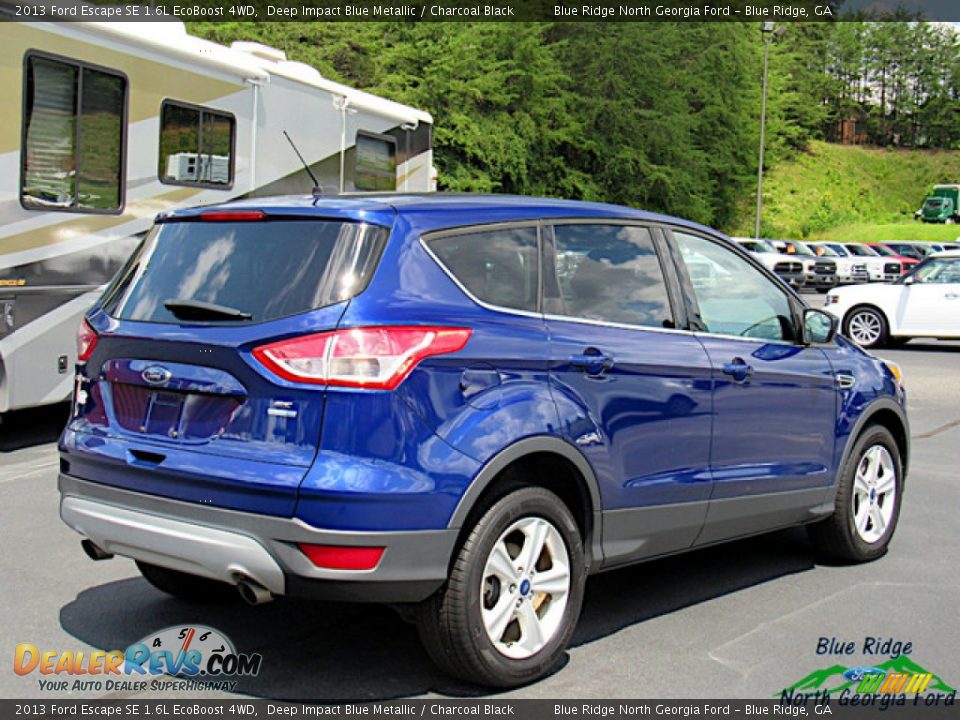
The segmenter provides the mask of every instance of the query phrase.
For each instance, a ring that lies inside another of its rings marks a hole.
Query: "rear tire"
[[[136,564],[143,577],[155,588],[167,594],[189,602],[202,603],[222,603],[235,601],[240,597],[235,587],[226,583],[154,565],[137,560]]]
[[[514,687],[540,679],[556,667],[572,635],[581,609],[586,575],[582,539],[572,514],[557,495],[540,487],[522,487],[496,500],[482,515],[457,552],[447,584],[418,607],[418,625],[422,643],[434,662],[445,672],[472,683],[497,687]]]
[[[844,320],[844,334],[863,348],[875,348],[883,346],[888,340],[888,325],[884,314],[879,310],[871,306],[860,306],[852,309],[846,316]]]
[[[829,559],[857,563],[871,561],[885,554],[898,522],[903,488],[903,467],[899,449],[890,431],[879,425],[868,426],[855,443],[849,457],[842,468],[836,496],[834,513],[827,519],[807,527],[810,538],[819,554]]]

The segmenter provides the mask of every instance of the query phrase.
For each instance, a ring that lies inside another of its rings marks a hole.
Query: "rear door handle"
[[[590,375],[598,375],[608,370],[612,367],[614,362],[612,356],[605,354],[596,348],[590,347],[585,350],[583,354],[570,356],[569,361],[572,366],[581,370]]]
[[[956,299],[960,296],[956,293],[951,292],[944,295],[945,299],[952,300]]]
[[[741,358],[737,357],[730,362],[723,365],[723,373],[731,376],[736,382],[741,383],[746,382],[749,377],[753,375],[754,369]]]

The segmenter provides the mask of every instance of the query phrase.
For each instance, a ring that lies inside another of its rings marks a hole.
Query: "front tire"
[[[572,635],[581,610],[586,573],[581,535],[572,514],[557,495],[540,487],[522,487],[500,498],[484,512],[459,549],[447,584],[418,608],[418,623],[421,640],[434,662],[447,673],[476,684],[498,687],[513,687],[535,681],[555,669]]]
[[[892,435],[885,427],[874,425],[868,427],[856,442],[849,457],[844,465],[838,486],[834,513],[827,519],[807,527],[809,536],[820,555],[835,560],[858,563],[873,560],[885,554],[899,518],[903,486],[903,466],[899,449]]]
[[[226,583],[207,578],[201,577],[135,560],[136,564],[143,577],[155,588],[167,594],[189,602],[200,603],[221,603],[235,601],[239,596],[236,588]]]
[[[849,312],[844,321],[844,332],[850,339],[863,348],[875,348],[883,346],[888,340],[888,325],[885,317],[881,311],[871,306],[859,306]]]

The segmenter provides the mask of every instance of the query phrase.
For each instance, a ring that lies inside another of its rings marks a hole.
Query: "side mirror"
[[[832,342],[837,333],[839,321],[836,317],[822,310],[813,308],[805,308],[803,314],[803,343],[808,344],[823,344]]]
[[[909,276],[905,278],[904,278],[902,282],[903,285],[910,285],[914,284],[916,280],[914,276]]]

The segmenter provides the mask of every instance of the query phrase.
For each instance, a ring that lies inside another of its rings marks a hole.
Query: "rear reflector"
[[[86,362],[93,353],[96,347],[98,337],[96,333],[84,317],[78,329],[76,340],[77,350],[77,362]]]
[[[393,390],[409,375],[419,362],[428,357],[456,352],[463,348],[471,336],[471,330],[466,328],[415,326],[385,326],[342,330],[298,337],[255,348],[253,353],[257,360],[280,377],[295,382],[359,388]]]
[[[231,222],[254,221],[263,220],[265,217],[265,212],[258,210],[235,210],[231,211],[207,211],[200,214],[201,221],[220,222]]]
[[[339,570],[370,570],[375,568],[384,554],[385,548],[381,547],[358,547],[299,544],[300,550],[318,567]]]

